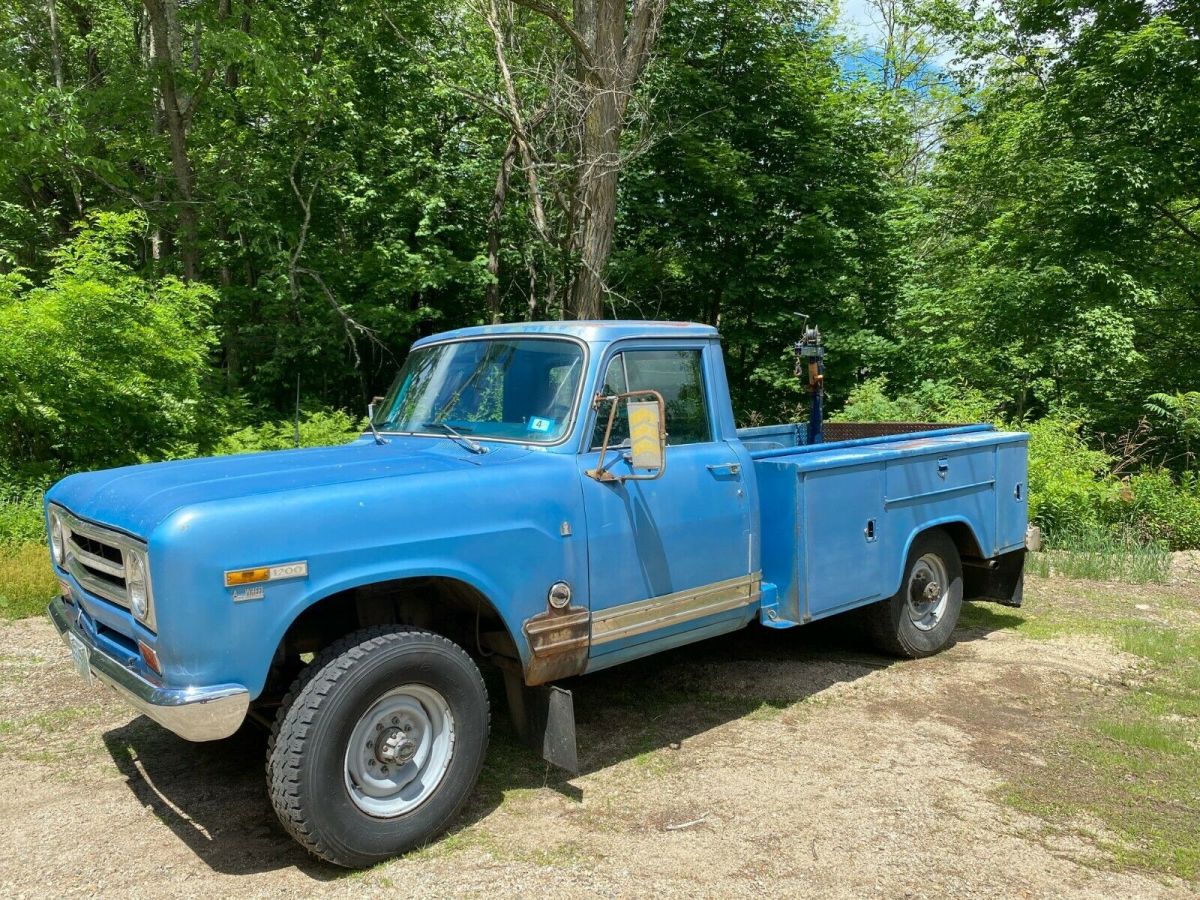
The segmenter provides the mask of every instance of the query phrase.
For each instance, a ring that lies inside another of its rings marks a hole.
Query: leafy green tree
[[[980,18],[959,17],[962,46],[987,76],[967,115],[948,132],[928,183],[914,191],[894,217],[898,245],[908,248],[902,259],[895,334],[901,346],[893,370],[902,384],[924,377],[956,377],[1003,399],[1007,410],[1017,415],[1065,404],[1084,408],[1091,424],[1109,432],[1132,426],[1142,399],[1155,389],[1181,390],[1196,382],[1189,360],[1200,351],[1197,298],[1200,249],[1194,225],[1200,209],[1200,105],[1200,50],[1195,17],[1184,4],[1151,6],[1108,1],[1094,4],[1000,3]]]
[[[844,81],[834,58],[840,44],[809,5],[793,2],[751,3],[744,0],[702,0],[670,7],[659,46],[660,56],[647,90],[672,100],[662,107],[655,139],[626,175],[613,282],[618,314],[639,317],[692,319],[720,326],[740,417],[795,415],[804,398],[792,371],[791,343],[801,334],[799,311],[811,315],[831,339],[830,385],[844,393],[862,361],[877,354],[887,275],[880,265],[886,197],[879,176],[885,149],[880,124],[867,114],[874,97],[869,89]]]
[[[145,230],[146,220],[135,214],[96,214],[83,225],[75,238],[52,253],[53,267],[40,284],[34,284],[17,269],[0,280],[0,435],[0,457],[23,469],[99,467],[193,453],[210,441],[214,430],[209,361],[213,335],[208,323],[215,294],[210,288],[171,276],[145,278],[132,269],[133,245]]]

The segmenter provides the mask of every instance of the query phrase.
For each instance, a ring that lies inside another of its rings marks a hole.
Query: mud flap
[[[505,668],[504,673],[507,699],[514,727],[521,739],[548,762],[573,774],[579,771],[572,695],[570,691],[551,685],[526,686],[520,672]]]
[[[1013,607],[1020,607],[1023,600],[1024,566],[1026,550],[1022,548],[987,560],[966,558],[962,560],[964,580],[964,598],[987,600]]]

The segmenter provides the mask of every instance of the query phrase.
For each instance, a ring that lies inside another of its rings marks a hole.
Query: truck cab
[[[486,751],[490,703],[479,666],[499,666],[517,728],[548,758],[569,768],[575,761],[571,694],[556,682],[751,624],[785,628],[861,608],[881,648],[906,657],[935,652],[949,642],[964,595],[1019,604],[1026,518],[1026,437],[979,425],[809,443],[800,424],[736,429],[718,332],[692,323],[554,322],[488,326],[446,332],[416,342],[387,395],[372,405],[369,431],[346,446],[159,463],[69,476],[47,492],[46,509],[51,555],[63,591],[49,610],[83,677],[111,685],[135,708],[189,740],[220,740],[251,719],[275,729],[267,763],[272,799],[286,829],[314,854],[343,866],[367,865],[427,841],[446,827],[474,784]]]

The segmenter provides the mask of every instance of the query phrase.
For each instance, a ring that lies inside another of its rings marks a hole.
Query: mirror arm
[[[611,402],[597,467],[584,473],[602,483],[622,480],[611,474],[605,461],[611,436],[612,429],[620,395],[606,396],[598,391],[593,401],[593,408],[598,409],[600,405],[607,400]]]
[[[611,402],[603,440],[596,468],[586,470],[585,474],[603,483],[650,480],[661,478],[665,472],[667,462],[666,458],[665,401],[661,393],[655,390],[638,390],[610,396],[598,392],[593,401],[593,407],[598,409],[600,404],[606,401]],[[608,465],[605,461],[608,452],[612,429],[619,402],[623,398],[647,393],[653,397],[659,409],[659,444],[662,451],[661,465],[653,475],[644,476],[634,475],[613,475],[608,469]]]

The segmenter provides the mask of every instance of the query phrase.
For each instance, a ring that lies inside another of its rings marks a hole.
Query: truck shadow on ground
[[[784,632],[753,627],[564,683],[574,692],[581,776],[659,750],[669,750],[752,713],[786,708],[839,683],[851,682],[898,662],[873,652],[855,622],[844,617]],[[283,831],[267,798],[264,774],[266,733],[249,727],[228,740],[204,744],[186,743],[142,716],[103,735],[106,747],[137,800],[152,811],[207,867],[225,874],[249,874],[295,867],[316,880],[332,880],[346,872],[313,860]],[[510,790],[550,788],[578,801],[583,793],[573,777],[544,763],[517,740],[508,721],[501,681],[488,679],[494,700],[492,744],[479,784],[451,831],[464,830],[496,809]],[[1009,625],[1014,617],[978,609],[954,635],[960,644]]]

